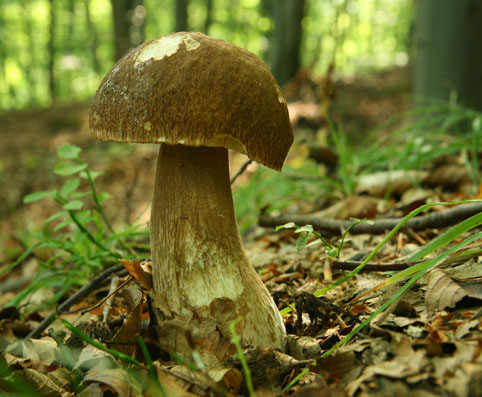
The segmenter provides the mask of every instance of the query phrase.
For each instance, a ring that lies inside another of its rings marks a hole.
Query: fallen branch
[[[416,217],[411,219],[402,227],[402,231],[409,229],[417,231],[433,228],[442,228],[451,226],[482,211],[482,204],[477,203],[475,204],[465,204],[453,207],[445,211],[435,212],[425,215]],[[266,215],[260,215],[258,222],[259,225],[265,227],[274,227],[288,223],[293,222],[298,225],[312,225],[316,231],[329,233],[335,235],[340,235],[354,222],[350,220],[324,219],[318,216],[304,215],[284,215],[273,217]],[[403,218],[387,218],[387,219],[374,220],[371,224],[367,222],[358,224],[350,229],[350,234],[382,234],[394,228]]]
[[[409,267],[421,262],[422,261],[417,261],[413,262],[409,262],[377,263],[368,263],[363,267],[362,272],[371,271],[396,271],[403,270]],[[331,265],[332,269],[349,270],[353,270],[359,266],[363,262],[359,261],[347,261],[335,260]]]
[[[124,266],[122,264],[113,266],[105,270],[81,288],[74,294],[61,304],[58,307],[57,311],[52,313],[48,316],[34,329],[26,336],[26,339],[33,338],[38,338],[45,329],[57,318],[58,314],[68,311],[70,307],[83,299],[96,289],[103,285],[110,275],[124,270]],[[127,274],[127,270],[123,273]]]

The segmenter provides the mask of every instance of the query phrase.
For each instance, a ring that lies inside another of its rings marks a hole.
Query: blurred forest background
[[[300,66],[308,69],[318,76],[324,76],[330,64],[336,65],[337,76],[348,76],[393,67],[402,67],[409,64],[413,45],[414,0],[167,0],[162,2],[150,0],[2,0],[0,4],[0,108],[4,110],[35,105],[46,106],[55,101],[85,100],[93,95],[102,77],[123,53],[145,41],[175,31],[189,30],[202,32],[234,43],[255,53],[268,63],[282,85],[291,79]]]
[[[420,96],[446,98],[450,92],[477,97],[467,101],[471,105],[482,102],[474,87],[480,88],[482,56],[480,51],[481,19],[477,1],[391,0],[168,0],[160,2],[149,0],[1,0],[0,5],[0,109],[22,108],[33,105],[45,106],[57,101],[84,100],[91,97],[102,77],[117,59],[130,49],[147,40],[176,31],[189,30],[202,32],[234,43],[250,50],[266,61],[282,86],[293,79],[301,67],[319,77],[334,69],[338,77],[358,75],[382,69],[415,66],[415,93]]]
[[[24,229],[25,218],[32,225],[54,212],[53,208],[39,207],[21,216],[28,206],[23,205],[23,197],[29,193],[58,185],[62,181],[51,172],[55,164],[55,151],[64,143],[76,144],[85,149],[85,159],[105,174],[98,179],[102,187],[107,186],[111,195],[125,198],[115,201],[126,210],[122,218],[128,223],[136,221],[149,204],[152,181],[141,170],[153,170],[157,149],[148,145],[121,145],[96,143],[89,137],[87,117],[89,102],[104,75],[123,54],[143,42],[176,31],[199,31],[234,43],[255,53],[266,62],[285,91],[297,142],[303,142],[308,135],[327,129],[327,120],[333,120],[340,133],[346,133],[351,144],[402,112],[409,111],[416,104],[461,105],[480,110],[482,105],[482,6],[479,0],[167,0],[0,0],[0,185],[5,186],[0,192],[0,226],[3,231],[0,243],[6,243],[9,235]],[[293,166],[318,175],[318,183],[297,184],[288,176],[276,176],[261,167],[247,190],[234,188],[238,216],[242,229],[256,222],[256,210],[269,203],[274,210],[327,190],[316,164],[299,160],[308,157],[296,146],[285,170]],[[352,150],[353,159],[346,158],[346,186],[354,186],[355,175],[372,170],[415,167],[408,160],[412,152],[426,157],[424,146],[408,139],[408,144],[397,145],[394,139],[389,154],[365,144],[365,155]],[[470,131],[482,131],[482,120],[479,114],[462,110],[444,118],[450,120],[465,118],[470,122],[456,125]],[[338,144],[345,142],[332,138],[320,143]],[[414,128],[414,136],[420,140],[420,124]],[[17,242],[9,242],[15,253],[19,250]],[[394,137],[390,130],[384,127],[386,136]],[[347,187],[343,192],[348,195],[354,189]],[[232,165],[234,172],[242,161]],[[432,142],[439,142],[433,133]],[[315,152],[309,155],[318,161]]]

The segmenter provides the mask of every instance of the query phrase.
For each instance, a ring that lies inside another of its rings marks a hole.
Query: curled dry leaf
[[[283,378],[292,370],[297,368],[301,368],[312,362],[312,360],[298,360],[288,355],[273,349],[254,347],[244,351],[245,359],[250,369],[254,387],[256,388],[261,387],[274,391],[279,392],[279,386]],[[241,365],[237,355],[233,355],[224,363],[229,367],[233,367],[241,369]]]
[[[133,355],[137,348],[137,343],[136,341],[141,332],[141,316],[143,311],[145,300],[144,294],[137,288],[126,288],[128,289],[123,289],[121,293],[128,303],[130,308],[130,312],[125,319],[122,325],[113,338],[113,344],[111,347],[119,351],[129,355]]]
[[[347,220],[353,218],[370,218],[374,216],[376,212],[379,200],[375,198],[361,195],[351,195],[327,208],[316,213],[317,216],[328,218]]]
[[[430,186],[436,186],[455,187],[465,183],[469,183],[471,180],[469,172],[466,166],[459,164],[452,163],[450,164],[444,164],[438,167],[431,171],[429,175],[424,179],[424,183]]]
[[[17,362],[29,361],[31,365],[37,366],[40,365],[48,366],[52,364],[56,358],[57,346],[56,342],[50,339],[28,339],[26,340],[19,340],[9,345],[5,350],[6,352],[11,354],[11,357],[16,357]]]
[[[129,396],[134,395],[131,390],[125,371],[119,368],[115,369],[107,368],[93,368],[87,372],[84,380],[87,384],[92,383],[96,383],[104,385],[120,396]]]
[[[136,261],[121,259],[119,261],[140,285],[147,290],[150,290],[152,287],[152,278],[151,263],[149,260],[141,261]]]
[[[320,355],[321,349],[319,344],[314,338],[306,336],[299,337],[292,334],[288,334],[286,339],[287,347],[287,351],[289,355],[298,360],[314,359]]]
[[[383,171],[371,174],[361,175],[358,180],[357,191],[360,193],[365,192],[377,197],[384,197],[388,191],[394,194],[400,194],[413,187],[415,181],[419,181],[427,177],[428,173],[425,171],[415,171],[395,170],[393,171]]]
[[[232,395],[237,395],[242,381],[242,374],[237,368],[215,368],[211,369],[205,373],[198,371],[194,372],[185,366],[181,365],[177,365],[167,368],[156,366],[159,381],[164,385],[171,387],[173,391],[178,390],[178,394],[172,394],[176,396],[190,396],[207,394],[208,390],[214,391],[214,394],[226,395],[226,391]]]
[[[337,378],[348,379],[356,378],[361,373],[361,367],[354,351],[344,351],[332,356],[317,360],[316,365],[310,366],[311,370],[316,373],[327,372],[331,375]]]
[[[436,310],[442,310],[448,307],[453,308],[462,299],[467,296],[466,291],[449,277],[442,271],[438,269],[435,269],[430,272],[425,297],[426,306],[428,312],[432,312]]]

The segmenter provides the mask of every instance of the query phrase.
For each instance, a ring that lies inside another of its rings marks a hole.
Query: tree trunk
[[[184,31],[188,31],[188,0],[176,0],[175,3],[175,28],[174,28],[176,32]]]
[[[30,103],[34,101],[36,97],[36,85],[35,81],[33,77],[34,60],[33,58],[35,53],[34,48],[35,47],[34,42],[35,37],[32,33],[34,29],[32,27],[31,8],[29,2],[25,0],[21,2],[23,14],[23,22],[24,30],[27,42],[28,54],[25,58],[22,63],[26,78],[28,86],[28,102]]]
[[[415,33],[416,51],[414,77],[414,91],[416,103],[420,105],[430,98],[448,100],[452,94],[456,94],[458,103],[482,110],[482,3],[477,0],[418,0]]]
[[[97,54],[98,40],[98,36],[96,27],[91,18],[89,0],[84,0],[84,6],[87,30],[89,37],[89,43],[93,70],[97,73],[100,73],[100,63]]]
[[[66,27],[66,40],[61,40],[64,44],[64,49],[67,54],[73,53],[74,49],[74,44],[75,30],[74,32],[75,24],[75,0],[68,0],[67,9],[68,15],[67,19],[68,23]]]
[[[213,4],[213,0],[206,0],[206,16],[204,26],[204,32],[207,36],[209,34],[209,30],[212,23]]]
[[[57,93],[56,91],[55,70],[55,27],[56,23],[55,4],[55,0],[49,0],[50,6],[49,36],[47,44],[48,64],[49,87],[49,91],[50,95],[52,101],[55,101]]]
[[[300,50],[302,37],[302,29],[301,22],[304,15],[304,0],[272,0],[272,8],[274,23],[274,29],[271,41],[271,51],[270,58],[271,70],[281,86],[293,79],[299,67]]]
[[[118,60],[132,48],[140,44],[144,38],[144,33],[145,11],[142,0],[112,0],[112,5],[114,26],[115,60]]]

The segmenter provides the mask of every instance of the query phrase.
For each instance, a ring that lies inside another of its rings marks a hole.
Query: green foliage
[[[303,66],[314,66],[318,74],[325,73],[329,63],[335,62],[339,75],[352,74],[361,70],[406,64],[408,60],[409,31],[412,18],[412,0],[352,0],[348,1],[330,0],[306,0],[306,11],[302,26],[304,37],[301,53]],[[113,24],[111,0],[72,0],[53,2],[55,19],[53,48],[55,52],[54,70],[57,95],[60,100],[85,100],[91,97],[104,75],[113,66]],[[50,32],[50,2],[42,0],[21,0],[17,1],[0,1],[0,109],[18,108],[33,104],[46,105],[50,103],[48,73],[48,43]],[[264,58],[269,50],[269,42],[273,24],[269,3],[265,0],[216,0],[213,7],[212,22],[209,34],[230,41],[251,51]],[[146,14],[145,41],[172,32],[174,27],[174,0],[163,1],[145,0],[135,13]],[[202,0],[189,0],[189,30],[203,31],[206,18],[206,2]]]
[[[138,226],[129,226],[121,233],[116,233],[103,211],[102,204],[110,196],[104,192],[97,192],[94,181],[101,173],[91,172],[80,157],[81,148],[66,144],[57,150],[58,162],[54,169],[55,174],[67,178],[59,189],[37,192],[27,195],[24,199],[24,203],[33,203],[38,200],[50,198],[58,203],[59,211],[43,221],[43,229],[34,233],[33,238],[38,241],[16,261],[0,272],[2,274],[11,270],[25,259],[29,253],[43,251],[42,257],[48,257],[40,262],[40,270],[31,282],[8,303],[18,306],[32,293],[48,286],[55,292],[46,304],[52,304],[58,301],[72,285],[80,285],[105,266],[117,263],[119,258],[134,258],[135,254],[134,247],[138,238],[147,233],[138,230]]]
[[[315,162],[305,162],[302,167],[294,168],[288,165],[283,168],[283,172],[279,173],[270,169],[260,166],[255,173],[251,176],[249,181],[246,185],[236,188],[233,193],[234,203],[239,227],[241,232],[245,232],[250,227],[257,222],[259,208],[265,210],[268,214],[311,201],[323,193],[330,189],[330,185],[326,183],[326,179],[320,173]]]
[[[242,367],[245,379],[246,384],[250,397],[256,396],[252,380],[251,372],[244,356],[243,351],[241,344],[241,337],[236,333],[235,327],[238,322],[243,318],[239,317],[234,320],[229,324],[229,328],[232,336],[231,339],[231,343],[236,347],[237,355]]]
[[[470,172],[476,188],[480,183],[480,175],[477,154],[481,147],[480,137],[482,133],[481,124],[482,112],[452,103],[436,103],[429,106],[421,107],[399,115],[380,126],[378,130],[373,132],[374,138],[367,140],[364,148],[360,148],[360,168],[365,172],[370,172],[379,169],[386,169],[388,160],[388,169],[420,170],[434,160],[447,155],[465,154],[465,164]],[[390,130],[389,134],[379,135],[380,130]],[[401,119],[406,121],[400,126],[393,128],[394,123],[400,124]]]
[[[356,185],[356,178],[359,173],[360,162],[359,157],[355,154],[354,149],[349,143],[346,135],[342,129],[337,129],[330,121],[329,126],[330,136],[335,147],[339,163],[336,170],[337,177],[336,181],[331,182],[345,195],[349,195],[354,193]]]
[[[271,214],[282,210],[286,212],[304,205],[311,205],[322,197],[335,193],[341,193],[346,196],[355,192],[359,176],[383,170],[421,170],[429,168],[435,160],[447,155],[461,155],[472,179],[475,194],[481,182],[478,154],[482,144],[482,112],[454,104],[443,104],[422,108],[403,114],[381,126],[359,146],[353,145],[344,130],[329,123],[329,128],[331,141],[340,160],[333,175],[325,176],[324,169],[311,160],[305,160],[295,168],[287,164],[281,174],[263,167],[259,167],[247,184],[234,190],[234,202],[240,230],[245,231],[257,221],[258,213],[254,209],[262,209]],[[393,128],[394,124],[400,124],[400,118],[409,119],[400,127]],[[380,135],[380,129],[391,131],[387,134]]]
[[[324,245],[327,251],[326,252],[327,256],[335,259],[339,258],[343,245],[347,235],[353,227],[360,223],[364,222],[373,223],[372,221],[364,219],[355,219],[351,225],[344,231],[337,247],[334,246],[324,239],[322,235],[314,230],[312,225],[299,226],[292,222],[287,223],[276,227],[276,231],[283,229],[295,229],[295,233],[300,234],[297,240],[296,245],[297,250],[320,244]],[[308,242],[314,235],[317,239],[308,243]]]

